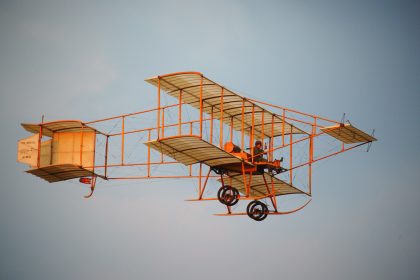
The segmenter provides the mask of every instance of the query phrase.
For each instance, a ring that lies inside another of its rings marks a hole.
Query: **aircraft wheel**
[[[257,221],[261,221],[265,219],[268,215],[269,210],[268,209],[267,205],[263,203],[260,201],[255,200],[251,202],[250,202],[247,207],[247,213],[249,217]]]
[[[239,198],[238,200],[239,192],[237,189],[227,185],[225,185],[220,188],[217,195],[218,199],[221,203],[226,205],[228,206],[232,206],[236,204],[239,200]]]

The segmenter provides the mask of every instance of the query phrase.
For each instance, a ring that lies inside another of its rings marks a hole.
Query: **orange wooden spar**
[[[292,163],[293,159],[293,134],[290,134],[290,146],[289,144],[290,152],[290,157],[289,161],[290,160],[289,164],[290,164],[289,172],[291,173],[289,173],[290,179],[290,184],[293,184],[293,175],[292,177],[293,173],[292,171],[293,169],[293,161]]]
[[[222,86],[221,90],[220,101],[220,134],[220,143],[219,147],[222,148],[223,146],[223,120],[224,108],[223,104],[224,104],[223,98],[224,94],[224,89]]]
[[[254,127],[255,123],[254,120],[255,112],[255,108],[253,104],[252,109],[252,117],[251,128],[250,145],[251,149],[252,163],[254,163]]]
[[[163,139],[165,136],[165,110],[166,109],[162,108],[162,122],[161,129],[162,127],[162,132],[161,134]]]
[[[195,175],[177,176],[177,175],[170,175],[166,176],[149,176],[151,177],[143,176],[134,176],[116,177],[108,177],[108,180],[131,180],[150,179],[197,179],[201,177],[197,175]],[[215,178],[218,176],[213,176],[210,178]]]
[[[273,196],[273,203],[274,209],[276,213],[278,211],[277,206],[277,199],[276,195],[274,195]],[[276,192],[275,188],[274,187],[274,181],[272,176],[270,179],[271,186],[271,190],[272,194],[275,194]]]
[[[178,134],[181,135],[182,127],[182,90],[180,90],[179,97],[179,102],[178,119]]]
[[[273,150],[274,144],[274,115],[272,115],[271,128],[270,144],[269,151],[270,149],[269,156],[269,160],[272,161],[274,160]]]
[[[317,119],[315,116],[314,120],[314,124],[312,126],[311,136],[309,146],[309,166],[308,164],[309,172],[309,195],[313,194],[312,193],[312,166],[314,150],[314,136],[316,133],[316,125]]]
[[[126,163],[123,165],[119,163],[120,164],[110,164],[106,165],[108,168],[117,167],[127,167],[146,166],[158,165],[162,165],[181,164],[177,161],[163,161],[165,162],[157,161],[149,161],[151,162],[132,163]],[[105,165],[93,165],[91,166],[84,166],[87,168],[91,168],[95,167],[96,169],[105,168]]]
[[[241,166],[242,168],[243,181],[245,188],[245,196],[249,197],[249,185],[247,183],[246,171],[244,162],[243,161]]]
[[[160,77],[158,77],[158,91],[157,96],[158,94],[157,107],[157,137],[159,140],[160,136],[160,105],[160,94],[161,96],[160,89],[161,85],[160,81]]]
[[[261,114],[261,138],[262,143],[264,144],[265,133],[264,128],[264,111],[262,111]]]
[[[286,117],[285,113],[285,109],[281,110],[283,111],[282,114],[282,144],[284,147],[285,143],[284,137],[285,133],[285,117]]]
[[[200,85],[200,138],[202,137],[203,131],[202,132],[203,128],[203,77],[201,74]]]
[[[151,150],[150,146],[147,146],[147,177],[150,177],[150,171],[151,173],[150,169],[151,155]],[[148,142],[151,141],[151,130],[148,130]]]
[[[80,144],[80,154],[79,152],[80,159],[79,157],[80,166],[84,165],[83,164],[82,158],[83,156],[83,142],[84,138],[83,135],[84,137],[83,129],[83,125],[82,128],[80,136],[81,137]]]
[[[245,99],[242,99],[242,104],[241,121],[241,150],[244,150],[244,139],[245,135],[244,128],[244,121],[245,105]]]
[[[199,169],[198,182],[199,180],[198,193],[201,194],[202,192],[202,164],[200,161],[199,165]]]
[[[124,165],[124,150],[125,144],[124,146],[125,142],[124,144],[125,138],[124,134],[125,132],[125,117],[122,117],[122,123],[121,140],[121,164]]]
[[[106,136],[106,140],[105,155],[105,167],[104,174],[105,178],[107,178],[108,162],[108,154],[109,140],[109,136]]]
[[[203,199],[203,195],[207,185],[208,180],[210,177],[211,169],[209,169],[207,174],[205,180],[203,187],[200,193],[199,194],[198,200],[202,200]],[[213,199],[215,199],[214,197]]]
[[[210,123],[210,143],[213,143],[213,125],[214,111],[214,107],[211,108]]]
[[[95,139],[93,143],[93,160],[92,164],[93,162],[92,172],[95,173],[96,156],[96,150],[97,140],[95,136]]]
[[[230,122],[230,142],[233,142],[233,117],[231,117]]]
[[[193,124],[194,123],[190,122],[190,135],[194,134],[193,133]],[[189,175],[192,176],[192,165],[189,165]]]
[[[38,143],[37,160],[37,167],[40,168],[41,149],[42,134],[43,126],[42,124],[44,123],[44,116],[42,116],[42,122],[39,128]]]

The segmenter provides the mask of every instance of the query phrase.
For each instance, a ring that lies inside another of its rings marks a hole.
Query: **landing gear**
[[[260,201],[254,200],[249,203],[247,207],[247,215],[251,218],[257,221],[261,221],[265,219],[268,215],[269,211],[267,205],[263,203]]]
[[[227,185],[225,185],[220,188],[217,195],[218,199],[221,203],[226,205],[228,206],[232,206],[236,204],[239,200],[238,195],[239,197],[239,192],[237,189]]]

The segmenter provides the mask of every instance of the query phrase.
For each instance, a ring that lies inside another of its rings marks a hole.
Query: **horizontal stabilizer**
[[[347,144],[352,144],[359,143],[376,141],[377,139],[370,135],[358,129],[352,125],[350,124],[339,124],[341,125],[337,125],[321,128],[321,132],[322,131],[331,136]]]
[[[26,171],[26,172],[39,177],[51,183],[56,182],[82,177],[97,176],[104,178],[104,177],[94,173],[92,170],[89,170],[80,166],[72,164],[61,164],[57,165],[51,165]]]

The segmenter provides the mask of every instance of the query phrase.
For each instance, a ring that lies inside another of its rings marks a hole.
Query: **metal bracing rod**
[[[314,163],[332,156],[342,153],[355,148],[366,144],[370,143],[372,142],[364,142],[359,144],[358,144],[354,146],[349,147],[339,151],[326,155],[319,158],[315,159],[312,160],[312,163]],[[296,169],[304,166],[309,164],[310,163],[309,161],[307,162],[293,167],[290,169]]]
[[[111,120],[118,119],[124,117],[129,117],[142,114],[151,112],[159,110],[159,108],[154,108],[146,110],[132,113],[124,114],[120,115],[106,118],[95,120],[88,122],[83,123],[86,125],[95,123],[108,121]],[[177,103],[173,104],[160,107],[165,109],[173,107],[179,106],[179,103]],[[183,104],[185,104],[184,102]]]
[[[157,128],[155,127],[149,127],[147,128],[139,129],[137,130],[127,131],[126,130],[125,135],[130,134],[136,133],[143,132],[150,130],[157,130]],[[196,123],[200,121],[198,120],[194,120],[192,121],[182,122],[181,125],[189,124],[192,123]],[[165,125],[166,128],[171,127],[177,126],[180,124],[178,123],[171,123],[173,124],[169,124]],[[112,137],[114,136],[118,136],[122,134],[120,133],[116,133],[115,134],[111,134],[107,135]],[[204,118],[203,121],[207,121],[211,119],[209,118]]]
[[[290,112],[302,115],[309,117],[316,118],[329,122],[335,123],[336,124],[340,124],[340,122],[339,122],[325,118],[318,116],[302,112],[295,110],[289,108],[283,107],[265,102],[253,99],[248,98],[248,100],[253,101],[253,102],[262,104],[275,108],[289,111]]]
[[[267,152],[271,152],[287,147],[291,145],[290,143],[275,147],[273,147],[273,148],[266,151]],[[311,136],[310,135],[304,138],[298,139],[300,140],[296,140],[291,144],[296,144],[300,142],[307,141],[305,140],[310,140]],[[325,132],[321,132],[317,134],[312,135],[314,136],[312,137],[317,137],[321,135],[326,134]],[[260,155],[259,153],[258,155],[254,155],[256,156]]]

